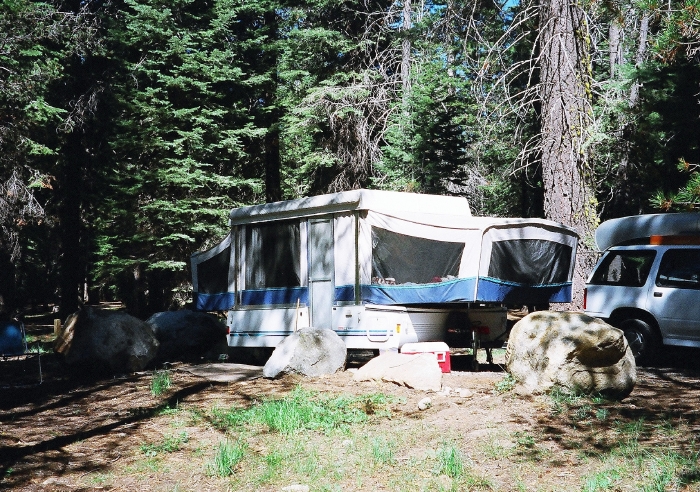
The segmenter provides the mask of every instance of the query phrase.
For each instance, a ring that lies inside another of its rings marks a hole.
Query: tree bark
[[[405,104],[410,93],[410,73],[411,51],[411,42],[406,33],[402,43],[401,76],[404,102]],[[402,15],[402,30],[405,32],[411,28],[411,0],[404,0]]]
[[[541,5],[540,30],[540,66],[541,70],[540,97],[542,102],[541,131],[542,169],[544,189],[544,210],[546,218],[562,223],[575,229],[580,237],[573,284],[573,302],[571,308],[581,309],[585,282],[595,259],[593,252],[593,235],[598,221],[593,172],[590,166],[586,140],[592,124],[590,43],[583,11],[577,3],[564,0],[543,0]]]

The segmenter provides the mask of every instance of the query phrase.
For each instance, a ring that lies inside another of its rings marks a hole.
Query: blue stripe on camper
[[[572,298],[572,285],[570,282],[559,284],[548,284],[536,286],[518,284],[489,277],[481,277],[478,281],[476,302],[497,302],[531,304],[549,302],[571,302]]]
[[[235,302],[235,293],[228,292],[216,294],[208,294],[198,293],[194,292],[194,305],[196,310],[203,311],[222,311],[227,310],[234,306]]]
[[[335,286],[335,294],[334,301],[351,302],[355,301],[355,289],[354,285],[343,285],[341,286]]]
[[[438,303],[451,302],[469,302],[474,300],[475,278],[463,278],[443,282],[426,284],[396,285],[374,284],[368,285],[364,284],[360,286],[362,302],[381,305]],[[354,301],[354,286],[342,286],[336,288],[336,301]]]
[[[296,304],[298,300],[302,304],[308,304],[309,300],[309,292],[308,287],[292,287],[288,288],[273,288],[265,289],[245,290],[241,291],[241,305],[247,306],[254,305],[267,305]]]

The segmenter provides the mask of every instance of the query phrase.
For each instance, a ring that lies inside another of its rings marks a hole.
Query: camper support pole
[[[360,259],[359,248],[360,220],[359,211],[355,211],[353,215],[354,215],[355,223],[354,239],[355,245],[355,256],[354,260],[355,264],[355,276],[354,297],[354,301],[355,305],[361,304],[361,293],[360,282],[361,284],[360,272],[359,257]]]

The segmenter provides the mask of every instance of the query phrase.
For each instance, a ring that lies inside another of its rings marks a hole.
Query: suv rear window
[[[662,258],[659,268],[658,276],[656,280],[656,285],[662,287],[672,287],[690,289],[700,289],[700,250],[694,249],[676,249],[667,251]]]
[[[631,287],[640,287],[645,284],[653,262],[656,255],[656,251],[611,251],[605,257],[595,272],[591,279],[590,283],[597,285],[611,285]]]

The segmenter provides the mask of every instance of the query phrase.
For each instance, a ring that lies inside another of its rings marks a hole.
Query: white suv
[[[668,241],[660,241],[656,244],[614,246],[607,249],[597,264],[587,283],[584,305],[584,311],[591,316],[598,317],[623,330],[639,364],[643,365],[652,361],[661,344],[683,346],[700,347],[700,245],[696,239],[688,241],[681,237]]]

